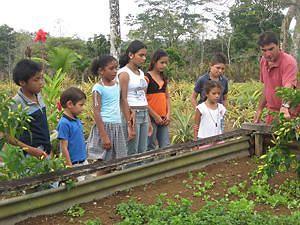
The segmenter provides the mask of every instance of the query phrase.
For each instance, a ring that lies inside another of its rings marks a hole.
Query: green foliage
[[[0,151],[0,156],[4,162],[4,166],[0,168],[0,180],[20,179],[21,178],[31,176],[35,176],[41,174],[52,172],[56,170],[63,169],[64,167],[64,158],[60,157],[51,159],[43,159],[41,160],[35,157],[26,157],[21,149],[18,147],[7,144],[5,147],[5,151]]]
[[[62,88],[63,82],[66,77],[66,73],[62,71],[62,69],[61,68],[56,71],[56,73],[52,76],[45,74],[44,77],[45,81],[45,85],[43,88],[43,98],[47,108],[47,118],[50,126],[50,130],[56,129],[56,126],[61,115],[61,113],[58,109],[57,107],[57,103],[59,102],[60,95],[62,91]]]
[[[14,51],[17,45],[16,40],[16,33],[13,28],[9,27],[9,26],[5,24],[0,26],[0,71],[5,73],[7,74],[11,74],[12,68],[14,64],[14,60],[15,56]]]
[[[85,214],[85,210],[77,204],[75,205],[74,205],[71,207],[66,211],[66,215],[70,216],[71,217],[81,217]]]
[[[193,7],[201,5],[207,1],[201,0],[138,0],[139,6],[143,11],[136,16],[131,15],[127,16],[127,24],[138,28],[129,32],[129,36],[133,39],[137,39],[159,43],[163,43],[167,47],[172,47],[178,45],[180,38],[189,37],[202,31],[203,27],[202,23],[204,19],[202,15],[194,11]]]
[[[251,81],[246,83],[230,83],[229,86],[228,101],[228,105],[226,115],[226,122],[230,124],[230,126],[238,128],[242,123],[247,122],[252,122],[255,112],[256,107],[257,109],[257,104],[261,96],[262,92],[262,87],[261,83],[255,81]]]
[[[100,219],[98,218],[94,219],[90,219],[84,222],[85,225],[101,225],[102,224]]]
[[[266,176],[260,177],[254,176],[251,180],[251,184],[247,186],[247,183],[243,182],[228,188],[228,192],[229,196],[234,196],[246,199],[251,199],[256,203],[264,204],[269,205],[273,208],[277,207],[282,206],[286,207],[290,209],[300,209],[300,181],[296,179],[297,180],[287,180],[279,186],[273,187],[269,184]]]
[[[256,213],[254,210],[254,202],[243,198],[235,201],[226,201],[222,200],[213,202],[211,201],[207,202],[205,206],[201,208],[202,209],[194,213],[191,209],[192,204],[190,200],[183,198],[178,202],[169,199],[165,199],[160,197],[154,205],[145,205],[132,200],[126,203],[122,203],[117,206],[117,212],[123,219],[118,225],[137,225],[141,224],[156,225],[180,225],[178,224],[193,225],[197,224],[206,225],[225,225],[229,224],[234,225],[241,225],[245,224],[250,225],[262,224],[267,225],[274,225],[281,224],[290,225],[297,224],[300,218],[300,213],[296,212],[290,215],[284,216],[277,216],[264,213]]]
[[[191,141],[193,138],[193,128],[191,124],[191,121],[193,114],[186,111],[181,111],[181,112],[175,109],[172,111],[174,112],[173,123],[173,132],[172,143],[183,143],[189,141]]]
[[[72,68],[73,64],[75,63],[77,59],[76,55],[74,51],[70,49],[61,47],[53,47],[55,48],[50,48],[48,52],[48,60],[47,60],[50,67],[56,71],[60,69],[63,71],[61,72],[69,72]]]
[[[290,149],[289,144],[295,142],[299,143],[300,133],[300,117],[298,116],[295,118],[289,119],[285,119],[283,114],[281,113],[278,118],[278,120],[274,120],[273,126],[273,130],[274,136],[272,142],[273,146],[269,148],[266,154],[261,157],[262,161],[262,165],[258,169],[257,173],[262,173],[268,176],[268,177],[272,177],[277,171],[286,171],[294,168],[300,178],[300,160]],[[290,101],[292,106],[298,105],[300,102],[300,90],[298,89],[294,90],[290,88],[280,88],[277,93],[280,97],[286,101]]]
[[[107,40],[105,36],[101,34],[97,35],[93,35],[95,36],[93,38],[89,38],[87,42],[86,43],[88,54],[92,58],[110,53],[110,44],[109,40]]]
[[[258,53],[256,44],[259,34],[264,31],[271,30],[279,34],[280,32],[280,28],[282,23],[283,15],[281,11],[281,7],[278,1],[272,1],[268,0],[264,1],[246,0],[237,0],[234,5],[230,9],[229,17],[231,25],[233,29],[232,36],[232,51],[234,55],[233,61],[243,61],[247,62],[249,60],[253,62],[257,60],[256,57]],[[242,59],[247,56],[246,60]]]
[[[1,138],[1,135],[5,135],[2,139],[0,138],[0,151],[2,147],[2,146],[6,140],[5,136],[8,135],[12,137],[17,137],[22,134],[25,130],[28,130],[28,123],[30,122],[30,118],[27,114],[25,109],[24,111],[20,106],[16,106],[16,105],[15,101],[11,98],[9,96],[5,91],[0,91],[0,136]]]

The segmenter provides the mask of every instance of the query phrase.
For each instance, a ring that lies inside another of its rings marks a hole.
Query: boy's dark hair
[[[146,45],[142,42],[138,40],[135,40],[131,42],[126,50],[126,52],[120,57],[119,62],[120,67],[124,67],[129,61],[129,53],[130,53],[134,54],[140,50],[145,48],[146,49],[147,49]]]
[[[206,94],[210,94],[209,93],[212,89],[216,87],[221,89],[222,91],[222,86],[220,82],[219,81],[209,80],[204,84],[204,89]]]
[[[14,68],[13,73],[13,79],[15,83],[19,86],[20,86],[20,81],[22,81],[27,82],[30,78],[34,76],[38,73],[42,71],[42,66],[39,64],[31,60],[27,59],[23,59],[18,62]]]
[[[212,57],[210,61],[211,65],[215,65],[220,63],[225,64],[227,64],[227,59],[225,55],[221,52],[216,52],[218,53],[215,53]]]
[[[92,74],[97,76],[98,74],[99,69],[103,69],[111,62],[116,61],[117,63],[117,61],[113,56],[109,55],[103,55],[105,56],[101,56],[94,59],[91,65],[91,70]]]
[[[279,41],[278,43],[278,38],[276,34],[274,32],[270,31],[267,31],[265,32],[261,34],[260,33],[259,39],[257,43],[260,47],[274,43],[274,44],[278,45]]]
[[[78,88],[74,87],[71,87],[67,89],[61,94],[60,101],[60,102],[63,108],[66,108],[66,105],[68,101],[72,101],[72,102],[74,105],[81,100],[86,99],[86,96],[84,92]]]

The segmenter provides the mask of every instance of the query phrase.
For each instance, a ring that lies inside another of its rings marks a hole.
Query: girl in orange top
[[[153,129],[152,135],[148,139],[148,150],[155,149],[157,145],[161,148],[168,146],[170,144],[169,135],[169,131],[168,126],[170,122],[170,99],[167,87],[167,80],[163,73],[168,63],[169,59],[167,53],[164,51],[159,49],[152,54],[150,65],[148,71],[145,76],[145,78],[148,83],[147,91],[146,95],[148,103],[149,112]]]

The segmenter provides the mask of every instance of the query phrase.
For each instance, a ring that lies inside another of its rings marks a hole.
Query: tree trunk
[[[300,64],[300,10],[299,7],[296,11],[295,20],[296,18],[296,23],[293,36],[293,46],[292,53],[296,58],[299,66]]]
[[[295,15],[296,10],[296,6],[295,5],[291,5],[288,10],[287,13],[284,18],[282,22],[281,31],[282,46],[280,47],[285,51],[289,50],[288,49],[289,30],[290,24],[292,20]]]
[[[109,0],[110,10],[110,54],[116,58],[118,59],[120,54],[121,35],[120,34],[120,21],[119,4],[119,0]]]

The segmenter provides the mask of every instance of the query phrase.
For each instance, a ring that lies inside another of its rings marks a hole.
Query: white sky
[[[58,0],[2,0],[1,2],[0,25],[6,24],[18,31],[23,30],[31,32],[35,32],[41,28],[48,32],[53,36],[78,36],[78,37],[86,40],[96,34],[109,34],[109,0]],[[137,7],[134,0],[120,0],[121,33],[123,38],[125,38],[129,28],[125,26],[124,21],[126,16],[130,13],[135,15],[136,13]]]

